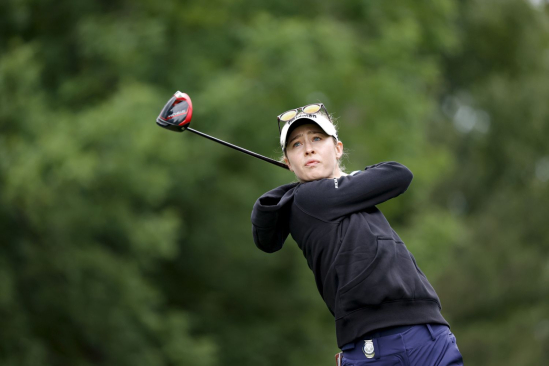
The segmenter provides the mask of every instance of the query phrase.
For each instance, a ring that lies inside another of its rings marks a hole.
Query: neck
[[[340,177],[348,175],[348,174],[343,172],[338,168],[336,172],[332,175],[332,178],[340,178]]]
[[[338,165],[336,168],[330,176],[326,178],[334,179],[332,178],[339,178],[343,176],[347,175],[347,173],[342,172]]]

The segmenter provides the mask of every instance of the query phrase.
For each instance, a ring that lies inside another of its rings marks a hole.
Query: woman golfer
[[[329,310],[335,316],[337,343],[342,352],[335,357],[341,365],[462,365],[463,361],[447,322],[441,314],[440,301],[435,291],[400,238],[376,206],[405,192],[414,176],[406,167],[396,162],[385,162],[372,165],[362,171],[346,174],[340,168],[339,161],[343,153],[343,145],[327,111],[322,104],[314,104],[285,112],[278,116],[280,140],[286,163],[300,182],[281,186],[262,195],[255,203],[252,214],[253,236],[258,248],[269,253],[279,251],[290,233],[301,249],[315,278],[318,289]],[[280,122],[286,123],[280,130]]]

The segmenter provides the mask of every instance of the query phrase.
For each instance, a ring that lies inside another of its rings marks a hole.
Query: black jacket
[[[252,211],[253,237],[258,248],[269,253],[279,250],[290,232],[301,249],[313,273],[320,293],[336,321],[337,342],[339,347],[359,339],[368,332],[387,327],[431,323],[448,324],[440,313],[441,306],[437,295],[425,276],[418,267],[412,255],[376,205],[402,194],[408,187],[414,175],[404,166],[395,162],[385,162],[370,166],[354,175],[343,176],[337,179],[322,179],[310,182],[283,185],[266,193],[257,200]]]

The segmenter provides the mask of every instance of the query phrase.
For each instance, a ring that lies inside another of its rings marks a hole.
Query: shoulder
[[[279,198],[288,193],[293,191],[300,183],[291,183],[283,185],[272,189],[263,194],[260,198],[265,197],[279,197]]]
[[[324,178],[317,180],[301,183],[295,188],[294,195],[295,202],[302,208],[307,209],[311,209],[312,207],[316,207],[323,202],[326,202],[326,198],[337,194],[337,192],[342,178]]]
[[[274,188],[260,196],[255,203],[254,208],[273,206],[279,206],[286,203],[293,196],[294,190],[298,185],[300,183],[290,183]]]

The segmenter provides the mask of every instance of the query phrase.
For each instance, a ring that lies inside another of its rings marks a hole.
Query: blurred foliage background
[[[290,238],[283,250],[270,256],[254,248],[249,216],[255,199],[266,191],[295,179],[291,173],[187,133],[179,135],[159,128],[153,123],[162,106],[177,89],[190,94],[194,104],[193,128],[275,158],[279,156],[276,115],[291,108],[322,100],[338,120],[342,140],[349,151],[348,172],[382,161],[397,160],[410,168],[416,176],[407,194],[380,206],[437,290],[467,365],[543,365],[549,356],[549,78],[549,6],[545,0],[377,0],[305,1],[245,0],[178,1],[5,0],[0,5],[0,365],[108,365],[127,366],[332,365],[336,348],[333,319],[316,291],[313,278],[301,254]]]

